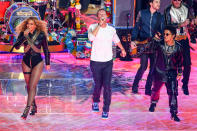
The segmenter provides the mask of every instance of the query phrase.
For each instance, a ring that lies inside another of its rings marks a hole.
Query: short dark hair
[[[167,30],[169,30],[170,31],[172,35],[176,35],[176,28],[173,26],[167,25],[169,26],[165,26],[164,31]]]
[[[103,11],[107,12],[106,11],[104,8],[100,8],[97,12],[97,16],[98,16],[98,12]]]
[[[148,0],[148,3],[151,3],[155,0]]]
[[[148,7],[150,7],[150,3],[153,3],[154,0],[148,0],[148,4],[147,2]]]

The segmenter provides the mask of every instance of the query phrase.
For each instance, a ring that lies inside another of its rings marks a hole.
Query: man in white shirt
[[[95,86],[93,94],[93,99],[92,110],[97,112],[99,111],[99,107],[100,97],[102,87],[104,87],[103,93],[104,103],[102,115],[102,118],[108,118],[109,107],[111,102],[111,80],[112,76],[113,58],[112,47],[113,42],[121,49],[121,53],[122,57],[126,57],[126,53],[122,45],[121,45],[119,37],[117,36],[115,28],[112,27],[107,24],[107,17],[106,12],[104,9],[100,9],[97,13],[98,22],[99,23],[90,25],[89,29],[88,30],[88,37],[91,42],[92,40],[92,47],[91,56],[90,67],[93,74],[93,78],[95,83]]]

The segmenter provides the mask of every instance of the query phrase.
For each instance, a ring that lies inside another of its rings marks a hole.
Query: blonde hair
[[[16,27],[16,32],[19,36],[20,32],[24,32],[27,28],[28,21],[30,20],[34,21],[34,22],[36,25],[36,30],[39,31],[43,31],[45,34],[47,38],[48,36],[47,23],[45,21],[39,20],[35,17],[30,17],[26,19]]]

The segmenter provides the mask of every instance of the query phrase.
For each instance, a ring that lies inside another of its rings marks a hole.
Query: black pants
[[[188,86],[189,80],[191,69],[191,60],[190,51],[189,40],[187,39],[185,40],[178,41],[181,43],[181,44],[183,48],[183,77],[182,81],[183,83],[183,87]]]
[[[70,0],[59,0],[59,8],[68,8],[70,5]],[[82,6],[82,8],[83,8],[83,7]]]
[[[176,79],[177,74],[176,71],[174,72],[170,72],[166,75],[168,75],[168,78],[167,82],[163,82],[155,79],[153,82],[153,87],[151,97],[151,103],[157,103],[159,99],[160,95],[160,90],[163,85],[164,83],[167,89],[167,93],[169,97],[169,101],[170,113],[173,114],[177,114],[178,112],[178,103],[177,99],[178,93],[178,81]]]
[[[43,20],[44,20],[46,9],[47,5],[41,5],[39,6],[34,6],[34,7],[36,11],[39,7],[39,13],[42,21]]]
[[[147,80],[145,87],[146,90],[151,90],[152,82],[152,68],[154,60],[154,58],[153,54],[142,54],[140,58],[140,66],[137,72],[133,83],[133,87],[136,88],[138,87],[139,82],[141,79],[143,75],[147,68],[148,64],[148,58],[150,58],[150,68]]]
[[[104,88],[103,93],[104,102],[103,111],[105,112],[109,112],[109,107],[111,103],[111,82],[112,74],[113,60],[111,60],[107,62],[102,62],[90,61],[90,67],[93,74],[93,78],[94,80],[95,86],[93,94],[93,102],[100,102],[100,96],[102,87]]]
[[[82,5],[81,11],[86,11],[88,8],[90,1],[91,0],[80,0],[80,4]]]

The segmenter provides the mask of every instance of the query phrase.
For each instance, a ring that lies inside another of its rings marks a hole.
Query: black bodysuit
[[[40,52],[42,46],[45,56],[45,61],[46,65],[50,65],[50,52],[49,54],[47,39],[44,33],[45,32],[40,32],[34,31],[33,34],[29,33],[27,37],[24,36],[24,32],[21,32],[15,44],[14,43],[14,48],[19,49],[21,45],[24,45],[24,50],[28,45],[32,45],[31,46],[27,52],[26,50],[24,57],[23,55],[23,60],[25,64],[29,67],[33,69],[36,65],[42,61],[41,53]],[[32,43],[28,42],[28,38]],[[32,42],[31,40],[34,38],[34,39]],[[34,48],[31,47],[33,46]]]

